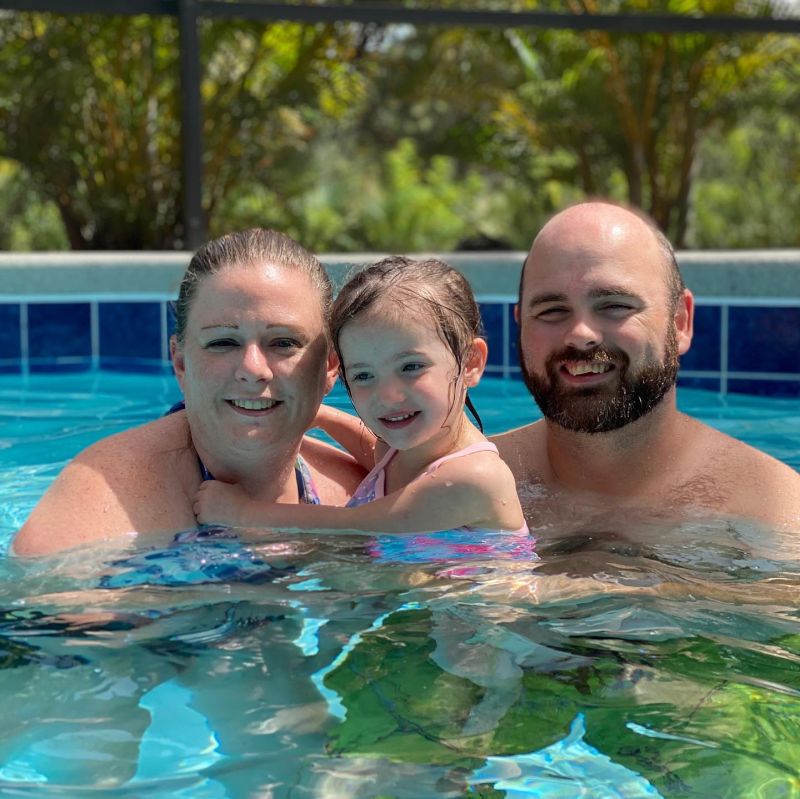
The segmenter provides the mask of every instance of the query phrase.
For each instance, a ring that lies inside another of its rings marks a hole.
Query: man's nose
[[[570,325],[565,336],[565,344],[579,350],[589,350],[601,344],[603,339],[602,333],[598,325],[593,322],[590,318],[583,316],[576,316]]]
[[[269,381],[272,377],[272,370],[268,359],[260,346],[255,343],[243,345],[240,360],[236,372],[236,378],[241,381],[247,382],[256,381]]]

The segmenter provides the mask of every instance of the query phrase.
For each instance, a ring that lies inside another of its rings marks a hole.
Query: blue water
[[[0,727],[0,796],[117,797],[348,797],[431,797],[800,797],[800,566],[750,554],[748,525],[710,519],[672,528],[642,523],[641,535],[615,536],[612,523],[602,535],[548,540],[539,562],[479,560],[469,564],[374,564],[362,537],[273,534],[257,546],[240,547],[234,539],[187,540],[168,551],[132,541],[124,551],[95,548],[29,562],[0,559],[0,653],[3,723]],[[0,541],[3,547],[68,458],[97,438],[156,417],[178,397],[173,379],[154,376],[79,374],[0,378]],[[799,468],[800,464],[800,401],[713,395],[689,390],[679,392],[681,408]],[[521,383],[484,380],[474,398],[489,433],[524,424],[538,415]]]

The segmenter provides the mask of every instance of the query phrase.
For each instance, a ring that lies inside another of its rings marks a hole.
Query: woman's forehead
[[[206,276],[199,284],[190,315],[195,317],[228,313],[232,318],[241,315],[249,316],[262,314],[272,320],[282,317],[308,325],[323,326],[322,298],[319,291],[308,274],[299,269],[267,263],[228,266],[213,275]]]

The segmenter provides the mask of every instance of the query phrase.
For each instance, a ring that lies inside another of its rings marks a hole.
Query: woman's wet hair
[[[401,256],[390,256],[356,273],[340,290],[331,312],[331,338],[340,362],[342,379],[347,387],[340,344],[341,333],[346,325],[368,311],[378,308],[382,314],[426,319],[432,322],[439,337],[453,355],[459,375],[470,352],[475,338],[483,336],[483,327],[479,309],[469,283],[461,273],[439,259],[426,259],[416,260]],[[467,398],[467,407],[476,415],[471,402]]]
[[[268,263],[305,273],[318,292],[323,318],[327,322],[332,301],[332,287],[324,268],[317,258],[292,238],[274,230],[255,228],[226,234],[205,244],[193,256],[181,282],[178,299],[174,306],[176,321],[174,333],[179,343],[183,343],[189,313],[199,285],[204,278],[231,267]]]

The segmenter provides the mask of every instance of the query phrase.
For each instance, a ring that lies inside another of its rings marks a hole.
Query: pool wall
[[[168,340],[174,324],[168,302],[174,298],[190,253],[0,253],[0,372],[13,373],[75,371],[97,368],[128,371],[161,371],[169,368]],[[800,250],[682,252],[677,255],[685,280],[696,297],[695,337],[691,351],[682,360],[679,383],[723,393],[732,392],[800,397]],[[518,376],[517,333],[513,315],[520,269],[525,253],[462,253],[438,255],[466,274],[480,303],[490,349],[488,373],[508,377]],[[335,282],[340,283],[352,266],[372,262],[378,255],[322,255]]]

